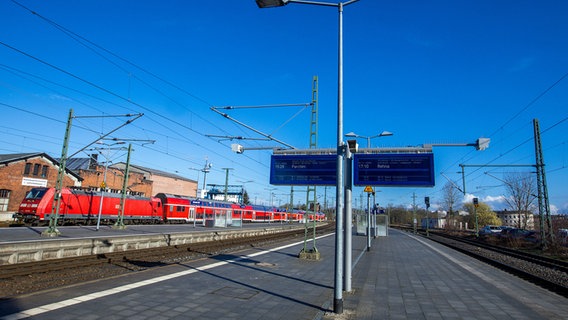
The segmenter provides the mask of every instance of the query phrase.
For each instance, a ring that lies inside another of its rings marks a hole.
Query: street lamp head
[[[478,138],[476,142],[476,149],[479,150],[484,150],[488,148],[489,147],[490,139],[488,138]]]
[[[256,0],[256,2],[259,8],[266,8],[283,6],[287,4],[288,2],[288,0]]]
[[[384,131],[379,134],[375,136],[369,137],[362,136],[357,134],[353,132],[350,132],[344,135],[347,137],[356,138],[372,138],[377,137],[392,136],[393,134],[392,132],[388,131]]]

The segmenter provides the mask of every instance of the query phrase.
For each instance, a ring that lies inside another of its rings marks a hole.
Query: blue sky
[[[134,141],[133,163],[196,178],[206,159],[214,165],[206,183],[225,184],[225,168],[230,168],[229,184],[245,182],[251,198],[266,202],[275,193],[274,203],[285,202],[290,188],[269,185],[270,150],[250,150],[240,155],[230,152],[231,141],[209,138],[205,135],[261,137],[209,110],[214,106],[254,106],[311,102],[312,76],[319,78],[319,148],[336,147],[337,113],[337,8],[294,4],[281,8],[259,9],[253,0],[185,1],[54,1],[22,0],[0,2],[0,109],[2,113],[0,153],[43,151],[59,157],[69,108],[78,116],[97,116],[144,112],[144,116],[111,135],[119,139],[156,140],[151,146]],[[344,8],[344,131],[370,137],[388,129],[395,135],[371,140],[373,147],[417,146],[426,143],[470,143],[483,136],[491,139],[490,148],[482,152],[470,147],[434,147],[436,186],[432,188],[380,188],[379,204],[410,205],[415,192],[419,205],[429,195],[434,208],[442,199],[441,189],[450,179],[461,185],[460,164],[534,164],[533,118],[540,121],[550,200],[553,211],[568,213],[568,194],[565,187],[568,176],[568,79],[563,78],[568,71],[568,3],[562,1],[389,1],[362,0]],[[292,107],[232,110],[230,116],[298,148],[308,148],[310,109]],[[468,199],[475,196],[497,208],[503,208],[503,183],[499,180],[512,171],[532,171],[528,168],[466,168]],[[70,149],[71,154],[125,122],[125,118],[74,118]],[[249,148],[276,146],[274,142],[247,140],[239,142]],[[336,192],[330,187],[325,195],[330,206]],[[354,197],[359,201],[363,188],[354,189]],[[118,153],[113,161],[125,161],[125,155]],[[318,188],[322,203],[325,188]],[[298,191],[294,200],[306,198]]]

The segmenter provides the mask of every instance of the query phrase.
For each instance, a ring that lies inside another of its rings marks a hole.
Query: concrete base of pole
[[[334,304],[333,309],[334,313],[338,314],[342,314],[343,312],[343,299],[334,299]]]
[[[59,230],[57,229],[48,229],[41,233],[42,238],[43,237],[57,237],[61,234]]]
[[[308,260],[316,260],[316,261],[321,259],[321,255],[319,251],[316,250],[318,249],[313,249],[311,250],[303,250],[299,253],[298,257],[301,259]]]

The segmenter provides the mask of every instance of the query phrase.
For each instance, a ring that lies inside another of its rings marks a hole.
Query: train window
[[[177,212],[184,212],[185,210],[184,211],[184,207],[181,206],[177,206]]]
[[[41,199],[45,193],[47,189],[33,189],[29,191],[25,198],[26,199]]]

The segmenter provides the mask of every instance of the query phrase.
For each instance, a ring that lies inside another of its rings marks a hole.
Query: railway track
[[[568,298],[568,263],[564,261],[526,252],[493,245],[474,240],[470,240],[440,232],[430,231],[429,239],[473,257],[538,285],[546,289]],[[426,236],[425,232],[419,234]]]
[[[248,247],[255,247],[285,241],[304,238],[305,230],[299,229],[269,235],[220,240],[182,245],[119,252],[43,261],[0,266],[0,298],[6,298],[12,296],[78,283],[139,271],[155,267],[164,266],[235,251]],[[334,232],[335,226],[331,224],[316,227],[316,234],[320,235]],[[310,238],[314,231],[310,226],[308,230]]]

